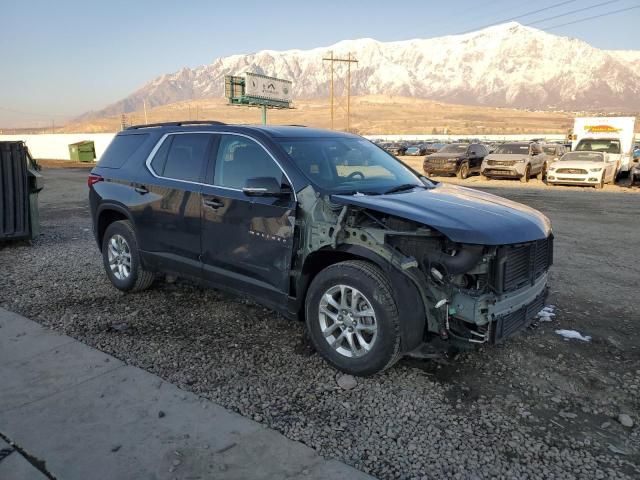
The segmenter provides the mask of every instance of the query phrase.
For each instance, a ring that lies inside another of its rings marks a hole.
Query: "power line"
[[[512,17],[495,22],[487,25],[462,32],[459,34],[464,34],[472,32],[477,30],[486,28],[504,23],[522,18],[528,16],[552,9],[557,8],[564,5],[575,2],[577,0],[566,0],[543,8],[528,12]]]
[[[526,24],[528,26],[535,25],[546,21],[551,20],[569,15],[591,9],[606,5],[613,3],[619,2],[621,0],[610,0],[601,3],[578,9],[572,10],[562,14],[560,14],[531,22]]]
[[[635,6],[629,7],[592,16],[561,24],[548,27],[541,27],[546,30],[554,29],[570,25],[587,21],[606,16],[608,16],[630,10],[640,8],[640,4]]]

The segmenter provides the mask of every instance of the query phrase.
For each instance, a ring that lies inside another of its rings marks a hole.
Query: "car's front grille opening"
[[[516,290],[528,284],[532,284],[551,266],[553,259],[553,237],[551,236],[545,239],[518,245],[500,247],[496,259],[495,278],[494,287],[501,292],[508,292]]]
[[[587,170],[582,169],[562,168],[561,168],[556,170],[557,173],[564,174],[578,174],[585,175],[588,173]]]

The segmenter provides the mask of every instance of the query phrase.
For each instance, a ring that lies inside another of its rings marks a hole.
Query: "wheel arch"
[[[123,207],[117,204],[111,203],[107,203],[100,206],[97,213],[95,227],[95,237],[99,247],[101,248],[104,234],[108,226],[115,221],[126,220],[133,221],[128,211]]]
[[[398,310],[400,320],[401,338],[401,347],[404,352],[417,348],[423,341],[427,323],[426,308],[416,286],[411,279],[378,254],[364,247],[353,245],[344,244],[335,249],[329,248],[320,249],[308,255],[302,267],[301,273],[296,286],[296,310],[298,318],[304,319],[304,306],[309,286],[317,274],[324,269],[334,264],[349,260],[364,260],[373,263],[389,278]]]

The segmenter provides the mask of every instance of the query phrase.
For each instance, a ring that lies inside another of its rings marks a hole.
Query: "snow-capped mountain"
[[[264,51],[215,59],[214,63],[159,76],[126,98],[100,111],[97,115],[113,115],[141,109],[144,99],[150,107],[184,100],[223,96],[224,76],[254,72],[293,80],[294,98],[324,97],[328,95],[330,74],[329,65],[321,59],[330,51],[341,58],[350,53],[360,61],[352,71],[352,95],[378,94],[412,96],[466,104],[546,109],[555,108],[578,110],[640,110],[640,51],[611,51],[599,50],[580,40],[558,36],[514,22],[510,22],[468,34],[393,42],[381,42],[371,39],[348,40],[329,46],[310,50]],[[336,68],[336,88],[339,93],[344,86],[345,65]]]

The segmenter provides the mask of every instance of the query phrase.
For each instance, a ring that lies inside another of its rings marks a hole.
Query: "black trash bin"
[[[38,171],[38,166],[31,157],[25,144],[21,141],[0,142],[0,241],[24,239],[31,239],[39,234],[38,194],[43,188],[43,177]]]

